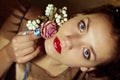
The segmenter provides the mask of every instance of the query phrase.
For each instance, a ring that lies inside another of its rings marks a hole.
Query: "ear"
[[[95,67],[89,67],[91,68],[85,67],[80,67],[80,70],[83,72],[95,70]]]

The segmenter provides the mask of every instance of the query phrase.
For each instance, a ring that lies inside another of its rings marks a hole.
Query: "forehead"
[[[113,58],[114,54],[113,53],[115,45],[115,41],[112,34],[112,26],[111,22],[110,22],[108,17],[106,15],[100,14],[94,14],[90,15],[79,15],[80,18],[83,19],[87,17],[90,18],[89,27],[89,29],[87,35],[88,38],[87,41],[88,44],[93,46],[94,51],[95,51],[97,63],[107,62],[108,61]]]
[[[110,60],[112,57],[113,59],[114,54],[113,53],[115,45],[114,39],[112,33],[112,25],[107,16],[106,16],[102,14],[95,14],[93,15],[89,15],[90,19],[91,17],[91,23],[90,25],[91,29],[90,27],[91,41],[91,46],[92,44],[94,48],[97,56],[97,60],[101,62],[99,63],[105,62],[106,60],[106,62]]]

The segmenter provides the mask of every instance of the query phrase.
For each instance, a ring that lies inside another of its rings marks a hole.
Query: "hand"
[[[33,35],[33,31],[28,31],[27,35],[23,35],[23,32],[18,33],[14,38],[13,36],[13,38],[10,42],[6,47],[7,47],[7,51],[6,49],[8,55],[9,55],[10,60],[14,62],[20,63],[24,63],[29,61],[35,57],[36,57],[39,52],[40,52],[40,48],[36,46],[35,41],[41,37],[38,37]]]

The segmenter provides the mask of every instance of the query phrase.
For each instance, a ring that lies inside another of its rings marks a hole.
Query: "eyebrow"
[[[93,60],[96,61],[96,54],[94,48],[93,50],[93,46],[90,46],[90,48],[93,54],[95,59]],[[87,26],[89,30],[90,27],[90,25],[91,19],[89,17],[86,17],[88,20]]]

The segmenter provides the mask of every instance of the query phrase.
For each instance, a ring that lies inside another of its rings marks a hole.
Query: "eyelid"
[[[90,54],[90,58],[88,60],[83,54],[83,56],[86,60],[95,61],[96,61],[96,55],[92,47],[91,46],[89,47],[83,47],[83,51],[82,51],[83,53],[85,48],[89,50]]]
[[[84,21],[85,20],[81,20],[79,21],[77,26],[79,31],[82,33],[86,30],[86,25]],[[82,24],[85,26],[85,30],[82,31],[80,28],[81,23]]]
[[[85,27],[85,32],[88,31],[89,24],[89,20],[90,21],[88,17],[87,17],[83,19],[78,22],[78,29],[81,23],[83,23],[84,24],[86,28]]]

